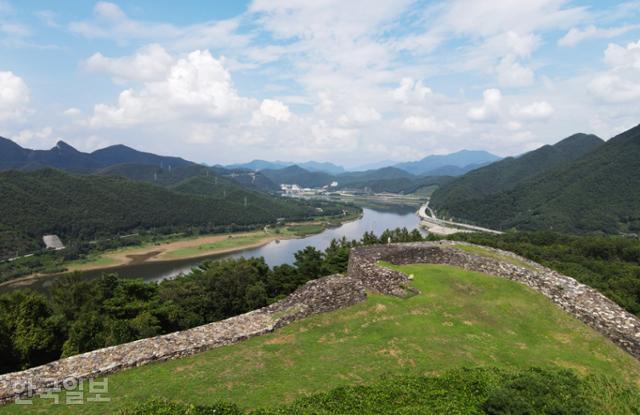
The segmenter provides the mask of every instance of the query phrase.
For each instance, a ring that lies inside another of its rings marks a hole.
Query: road
[[[418,210],[418,214],[422,220],[433,233],[449,234],[462,231],[463,232],[483,232],[497,234],[502,234],[502,232],[496,230],[445,220],[437,218],[434,211],[429,206],[429,200]]]

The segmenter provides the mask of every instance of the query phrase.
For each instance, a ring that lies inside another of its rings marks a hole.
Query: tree
[[[323,253],[318,250],[315,247],[309,246],[295,253],[294,257],[295,257],[294,265],[298,270],[299,273],[307,279],[317,278],[323,274]]]
[[[62,357],[66,357],[100,348],[106,346],[105,333],[104,318],[93,312],[84,315],[73,323],[69,331],[69,335],[63,346]]]
[[[35,366],[56,359],[59,355],[60,345],[61,347],[63,333],[58,332],[59,324],[59,320],[55,319],[46,299],[43,295],[34,293],[28,293],[24,298],[17,308],[15,317],[16,325],[14,337],[14,346],[26,368],[27,367]]]

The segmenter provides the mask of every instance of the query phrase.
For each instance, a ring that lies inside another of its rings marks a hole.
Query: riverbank
[[[156,243],[147,243],[141,246],[128,247],[92,254],[81,260],[64,263],[65,271],[54,273],[36,273],[17,278],[0,283],[0,288],[16,288],[28,286],[38,281],[76,272],[100,271],[100,270],[117,272],[120,268],[135,265],[168,262],[183,260],[203,258],[233,253],[262,247],[274,241],[302,238],[310,235],[319,234],[327,229],[357,220],[362,217],[362,211],[340,217],[320,217],[310,221],[288,223],[275,227],[266,227],[261,230],[220,234],[184,237]]]

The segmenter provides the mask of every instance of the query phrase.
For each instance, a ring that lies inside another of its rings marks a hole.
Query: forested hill
[[[29,253],[40,248],[41,235],[49,233],[58,234],[64,242],[76,241],[88,241],[98,238],[127,233],[142,229],[170,232],[195,227],[207,231],[213,231],[232,225],[240,227],[273,222],[278,218],[300,219],[311,216],[315,210],[301,202],[282,199],[243,189],[236,184],[221,178],[209,177],[192,178],[168,188],[122,178],[91,175],[76,175],[50,169],[44,169],[32,172],[7,171],[0,174],[0,258],[10,257],[18,253]]]
[[[519,184],[512,189],[484,197],[452,204],[448,203],[436,193],[433,200],[435,206],[441,213],[499,229],[549,229],[579,233],[596,232],[619,233],[640,233],[640,125],[613,138],[572,162],[560,167],[548,170]]]
[[[112,165],[126,163],[148,164],[168,168],[174,168],[195,165],[195,163],[177,157],[161,156],[150,153],[142,152],[123,145],[115,145],[89,153],[81,152],[61,140],[52,148],[48,150],[37,150],[27,149],[6,138],[0,137],[0,171],[13,169],[28,170],[50,167],[68,171],[81,172],[92,172]]]
[[[518,185],[538,175],[553,169],[564,166],[602,145],[604,141],[595,135],[575,134],[553,145],[547,145],[518,157],[509,157],[473,171],[455,179],[443,186],[434,193],[432,200],[433,205],[449,211],[454,211],[456,206],[461,203],[514,189]]]

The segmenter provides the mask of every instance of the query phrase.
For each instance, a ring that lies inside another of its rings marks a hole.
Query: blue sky
[[[229,163],[252,159],[327,160],[351,166],[388,159],[407,160],[464,149],[485,149],[503,156],[518,154],[577,132],[593,132],[606,139],[640,122],[640,1],[497,0],[489,2],[471,0],[431,1],[405,0],[352,1],[326,0],[183,1],[179,2],[135,1],[120,2],[0,0],[0,134],[31,148],[50,148],[59,138],[85,151],[119,143],[158,153],[179,155],[198,162]]]

